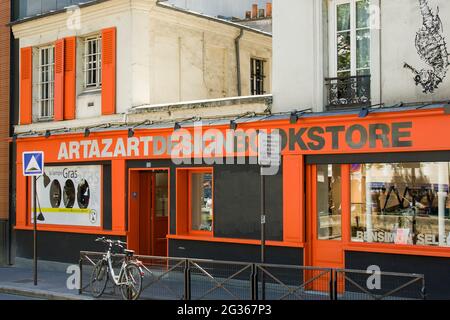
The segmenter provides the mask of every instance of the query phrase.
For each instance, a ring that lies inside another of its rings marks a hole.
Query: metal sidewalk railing
[[[335,269],[334,286],[334,296],[336,300],[422,300],[426,298],[425,285],[425,279],[423,274],[412,274],[389,272],[383,272],[375,273],[376,279],[365,271],[357,270]]]
[[[256,282],[259,287],[257,293],[256,299],[265,300],[331,300],[332,296],[331,293],[333,289],[332,274],[333,270],[329,268],[324,268],[304,266],[281,265],[269,264],[255,264],[258,272]]]
[[[380,272],[375,280],[372,274],[365,271],[286,265],[251,263],[197,259],[145,256],[135,255],[143,264],[145,273],[141,295],[140,299],[188,300],[323,300],[388,299],[392,300],[415,299],[425,299],[425,281],[423,275],[386,272]],[[94,266],[102,258],[103,253],[97,252],[81,251],[79,265],[81,273],[79,294],[90,291],[90,278]],[[120,297],[114,285],[110,282],[103,297],[113,299]],[[113,257],[113,267],[120,268],[120,263],[124,256],[116,253]]]

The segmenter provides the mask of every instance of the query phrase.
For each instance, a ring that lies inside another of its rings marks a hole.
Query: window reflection
[[[348,0],[347,3],[341,3],[336,6],[336,36],[337,76],[341,78],[352,76],[370,74],[370,44],[371,40],[370,29],[370,0],[364,0],[352,1]]]
[[[191,173],[190,179],[191,189],[191,229],[199,231],[212,231],[213,211],[212,182],[212,173]]]
[[[155,217],[167,217],[168,215],[168,172],[155,173],[155,183],[156,181],[155,190]]]
[[[356,164],[351,167],[351,219],[352,241],[367,242],[376,242],[402,244],[436,246],[450,246],[450,224],[449,169],[450,163],[446,162],[434,163],[420,163],[366,164]]]
[[[341,240],[341,165],[317,165],[317,195],[318,229],[318,240]]]

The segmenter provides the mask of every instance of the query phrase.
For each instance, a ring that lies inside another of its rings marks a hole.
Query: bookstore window
[[[351,165],[351,234],[353,242],[384,243],[429,246],[450,247],[450,208],[449,185],[450,162],[418,162],[416,163],[355,164]]]

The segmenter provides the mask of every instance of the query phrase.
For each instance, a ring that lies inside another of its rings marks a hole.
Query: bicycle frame
[[[136,280],[132,274],[127,272],[130,265],[138,268],[139,276],[140,277],[139,282],[137,296],[134,297],[133,300],[139,297],[142,286],[142,279],[144,275],[142,268],[143,264],[138,260],[134,258],[134,251],[125,249],[126,243],[118,240],[114,241],[102,237],[95,240],[108,244],[106,252],[102,257],[99,263],[102,264],[99,270],[103,269],[103,264],[107,269],[106,271],[107,281],[109,276],[115,286],[120,286],[122,291],[122,295],[124,298],[124,286],[128,287],[135,286]],[[115,273],[112,260],[114,255],[112,252],[114,245],[124,249],[125,254],[123,259],[121,262],[120,270],[118,274]],[[102,295],[108,282],[105,282],[101,292],[96,296],[98,297]],[[98,274],[94,274],[91,276],[97,278]],[[130,282],[131,279],[134,282]],[[127,298],[132,298],[131,296]]]
[[[117,276],[112,265],[112,262],[111,245],[108,249],[107,253],[105,254],[103,259],[108,263],[109,272],[113,281],[116,286],[127,284],[126,282],[122,283],[123,282],[119,282],[119,280],[124,272],[127,264],[127,260],[125,258],[122,262],[119,273]],[[128,281],[128,279],[125,280]]]

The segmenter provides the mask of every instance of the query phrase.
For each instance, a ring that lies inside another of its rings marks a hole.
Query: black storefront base
[[[94,241],[99,236],[95,234],[85,234],[61,232],[43,231],[39,231],[38,244],[39,249],[38,256],[39,260],[43,260],[66,263],[78,263],[79,257],[79,252],[83,250],[97,251],[101,251],[104,249],[104,245]],[[33,231],[27,230],[15,230],[16,240],[16,257],[20,258],[31,259],[33,258]],[[107,235],[109,239],[126,241],[125,237]]]
[[[8,220],[0,220],[0,266],[7,265],[9,264],[9,242],[10,244],[9,237],[9,224]]]
[[[366,270],[370,266],[378,266],[382,272],[397,272],[423,274],[426,280],[427,295],[427,299],[441,299],[450,300],[450,258],[394,254],[361,252],[351,251],[345,251],[345,265],[346,269],[357,269]]]
[[[174,257],[220,260],[244,262],[259,262],[261,257],[261,249],[260,245],[254,245],[234,243],[229,243],[187,240],[169,239],[169,256]],[[274,246],[266,246],[266,263],[292,265],[303,265],[303,248],[282,247]]]

